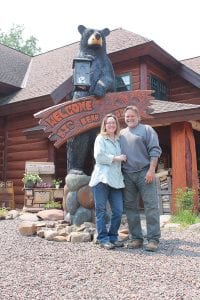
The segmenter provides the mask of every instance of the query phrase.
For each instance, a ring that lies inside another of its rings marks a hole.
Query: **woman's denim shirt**
[[[94,145],[94,156],[96,163],[94,167],[93,174],[92,172],[90,183],[89,181],[89,186],[93,187],[94,186],[101,182],[110,186],[114,188],[122,188],[124,187],[123,176],[121,170],[121,162],[113,162],[114,155],[115,156],[117,156],[121,154],[121,150],[119,140],[119,138],[116,138],[115,141],[106,136],[103,136],[99,134],[96,139]]]

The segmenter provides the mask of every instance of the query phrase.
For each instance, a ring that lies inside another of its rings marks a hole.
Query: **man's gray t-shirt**
[[[151,157],[160,157],[162,151],[159,145],[159,142],[157,134],[151,126],[142,124],[139,123],[136,127],[132,128],[127,127],[127,128],[121,130],[120,140],[121,150],[123,155],[124,153],[127,157],[127,162],[122,164],[122,169],[127,172],[137,172],[149,166]]]

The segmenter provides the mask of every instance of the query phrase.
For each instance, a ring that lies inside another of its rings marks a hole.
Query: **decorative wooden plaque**
[[[109,113],[115,114],[119,120],[124,118],[123,113],[124,109],[129,105],[135,105],[139,110],[142,118],[151,118],[150,114],[150,100],[155,99],[151,95],[152,91],[137,90],[135,91],[111,93],[107,93],[104,97],[100,98],[90,96],[71,101],[66,102],[50,107],[35,114],[34,117],[40,119],[39,123],[43,126],[45,132],[50,132],[50,137],[54,136],[55,141],[54,145],[58,148],[69,139],[93,128],[99,127],[104,116]]]

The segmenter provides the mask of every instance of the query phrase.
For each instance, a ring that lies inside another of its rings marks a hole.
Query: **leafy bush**
[[[1,218],[6,216],[8,212],[9,211],[5,208],[4,207],[0,208],[0,216]]]
[[[41,177],[37,174],[33,173],[26,173],[22,179],[22,180],[24,183],[25,184],[30,181],[34,183],[35,184],[39,182],[43,182],[42,181]]]
[[[193,207],[193,201],[195,193],[196,192],[192,189],[187,187],[185,188],[180,188],[176,190],[176,201],[177,207],[179,211],[185,210],[189,210],[192,211]]]
[[[47,202],[44,206],[44,208],[48,209],[52,209],[55,208],[60,209],[61,208],[61,204],[58,202],[51,200]]]
[[[192,189],[187,187],[185,188],[181,188],[177,189],[176,194],[177,213],[173,216],[171,218],[171,222],[176,223],[178,223],[184,226],[185,226],[200,222],[200,217],[196,215],[193,211],[193,201],[195,193],[196,192]]]

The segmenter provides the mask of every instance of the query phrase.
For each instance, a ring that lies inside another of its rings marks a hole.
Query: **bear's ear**
[[[104,28],[106,29],[101,30],[102,33],[105,37],[109,35],[110,34],[110,30],[108,28]]]
[[[82,34],[86,28],[85,26],[81,25],[79,25],[78,28],[79,33],[82,35]]]

